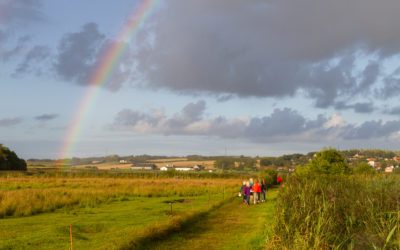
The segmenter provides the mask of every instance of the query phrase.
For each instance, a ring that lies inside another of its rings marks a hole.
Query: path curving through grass
[[[212,210],[197,220],[194,220],[193,223],[185,226],[181,230],[168,235],[168,237],[154,241],[148,242],[144,245],[138,246],[137,249],[261,249],[265,247],[267,235],[271,233],[278,189],[274,189],[268,192],[266,202],[256,205],[247,206],[242,203],[240,198],[234,199]]]

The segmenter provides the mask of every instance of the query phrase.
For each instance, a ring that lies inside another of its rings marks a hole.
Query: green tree
[[[257,161],[255,159],[249,158],[244,158],[246,159],[241,159],[238,165],[238,169],[241,170],[252,170],[256,168],[255,165],[256,167]]]
[[[18,156],[12,151],[9,148],[5,147],[1,144],[0,145],[0,170],[26,170],[27,168],[25,160],[18,158]]]
[[[215,161],[214,166],[219,169],[224,170],[233,169],[235,166],[235,160],[230,158],[220,158]]]
[[[328,148],[316,153],[316,157],[312,159],[310,163],[307,164],[306,169],[300,170],[302,173],[307,172],[313,174],[347,174],[351,172],[351,171],[344,156],[338,151],[332,148]]]
[[[353,172],[357,174],[376,174],[376,170],[371,166],[367,163],[365,162],[361,162],[356,165],[356,167],[354,167]]]
[[[265,157],[260,160],[260,165],[263,166],[271,166],[273,163],[274,157]]]

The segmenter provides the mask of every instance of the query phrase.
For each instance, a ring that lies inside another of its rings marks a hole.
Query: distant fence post
[[[173,209],[172,202],[170,202],[171,218],[173,215]]]
[[[208,206],[210,206],[210,190],[208,188]]]
[[[72,226],[70,223],[70,238],[71,250],[73,250],[72,234]]]
[[[225,187],[223,187],[223,201],[224,199]]]

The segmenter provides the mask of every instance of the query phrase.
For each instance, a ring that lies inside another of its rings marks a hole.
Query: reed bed
[[[277,212],[274,225],[274,235],[267,240],[269,248],[304,249],[348,248],[363,249],[400,249],[400,213],[399,209],[400,201],[400,178],[396,176],[381,175],[371,176],[351,175],[353,176],[322,176],[306,177],[293,176],[288,178],[286,182],[280,189],[277,205]]]
[[[0,218],[15,216],[27,216],[45,212],[51,212],[57,209],[76,207],[93,207],[103,203],[127,200],[133,197],[182,197],[203,195],[208,192],[211,194],[226,192],[227,193],[237,190],[240,185],[240,180],[226,179],[178,179],[174,178],[154,179],[94,177],[87,178],[49,177],[21,176],[17,177],[0,178]]]

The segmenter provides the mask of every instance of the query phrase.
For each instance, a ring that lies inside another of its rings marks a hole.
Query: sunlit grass
[[[224,188],[228,192],[237,187],[241,180],[215,179],[211,180],[181,179],[141,179],[119,178],[59,178],[14,177],[1,179],[0,194],[0,218],[15,216],[27,216],[45,212],[51,212],[57,209],[63,208],[82,207],[94,207],[100,204],[114,201],[127,200],[133,197],[168,197],[175,196],[179,197],[188,196],[196,196],[203,195],[208,192],[212,193],[221,193]]]
[[[270,239],[271,248],[282,247],[289,249],[294,247],[305,249],[343,248],[371,249],[400,248],[400,237],[400,215],[399,210],[400,206],[400,178],[396,176],[381,175],[371,176],[351,175],[353,176],[319,176],[304,178],[297,177],[289,178],[280,190],[277,207],[274,237]]]
[[[72,225],[74,248],[79,249],[102,249],[119,248],[128,242],[135,242],[161,232],[175,225],[179,227],[179,223],[183,223],[190,217],[195,217],[199,214],[207,211],[235,194],[241,181],[233,179],[145,179],[113,178],[58,178],[14,177],[1,179],[0,195],[1,209],[4,218],[0,220],[0,249],[67,249],[69,245],[69,225]],[[173,202],[173,216],[171,217],[171,202]],[[183,198],[184,202],[175,202]]]

